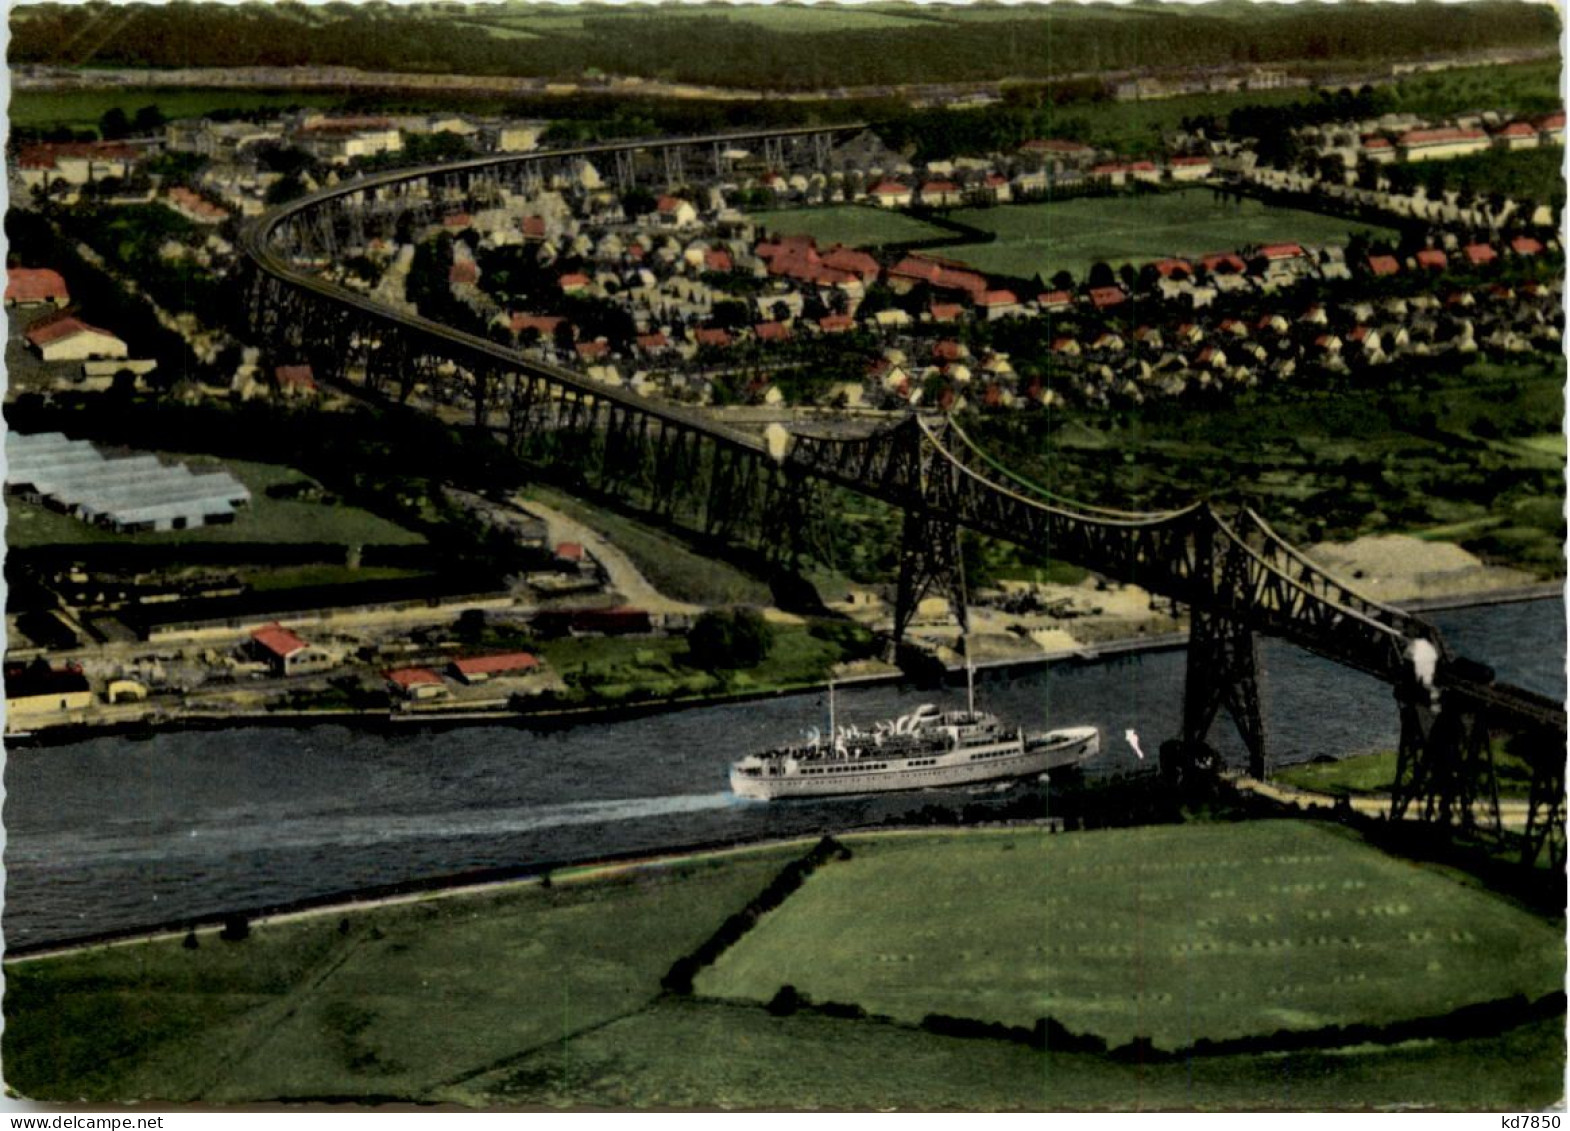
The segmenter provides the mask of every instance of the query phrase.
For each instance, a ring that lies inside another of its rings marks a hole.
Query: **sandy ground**
[[[1230,775],[1233,783],[1241,790],[1255,793],[1282,803],[1334,808],[1339,799],[1331,795],[1261,781],[1243,774]],[[1529,813],[1528,802],[1512,799],[1504,799],[1499,802],[1500,820],[1504,827],[1518,832],[1525,829]],[[1388,797],[1374,796],[1351,797],[1346,800],[1353,810],[1369,815],[1389,815],[1391,802]],[[1423,817],[1420,807],[1414,806],[1406,814],[1407,820],[1419,820]]]
[[[1306,549],[1307,556],[1364,596],[1381,601],[1400,601],[1453,596],[1530,586],[1537,583],[1535,575],[1514,569],[1486,565],[1474,555],[1452,543],[1426,541],[1406,535],[1366,536],[1348,544],[1320,544]]]

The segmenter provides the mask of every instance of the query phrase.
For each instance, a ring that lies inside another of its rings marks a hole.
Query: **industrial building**
[[[27,435],[12,433],[6,439],[6,488],[58,510],[122,533],[178,530],[232,521],[238,509],[250,502],[250,491],[226,471],[197,474],[182,464],[165,464],[151,454],[108,459],[88,442],[71,440],[59,432]]]

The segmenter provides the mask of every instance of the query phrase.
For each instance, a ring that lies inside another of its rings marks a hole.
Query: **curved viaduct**
[[[943,590],[964,617],[956,531],[962,527],[1035,550],[1188,605],[1192,619],[1184,709],[1184,739],[1202,742],[1219,707],[1228,707],[1250,752],[1253,773],[1266,770],[1255,661],[1255,634],[1274,635],[1394,685],[1403,723],[1394,812],[1500,831],[1490,730],[1503,729],[1534,736],[1532,806],[1523,851],[1562,858],[1564,706],[1492,680],[1486,671],[1452,657],[1435,628],[1411,614],[1367,598],[1320,569],[1246,508],[1228,521],[1205,503],[1166,513],[1126,513],[1064,501],[999,467],[950,420],[916,415],[854,440],[805,429],[767,439],[726,426],[699,411],[651,399],[373,299],[323,276],[323,269],[373,238],[390,236],[404,216],[428,224],[445,215],[584,178],[584,162],[610,163],[620,186],[684,184],[684,170],[712,164],[719,174],[739,146],[761,147],[770,168],[824,169],[835,137],[865,128],[849,125],[603,144],[389,171],[336,184],[274,210],[247,228],[242,243],[254,268],[248,295],[253,326],[280,360],[308,360],[321,376],[404,402],[422,388],[472,412],[475,426],[496,431],[519,454],[573,465],[585,485],[697,530],[794,558],[830,484],[880,500],[905,513],[895,635],[902,634],[923,594]],[[1431,676],[1420,679],[1412,658],[1427,650],[1437,661]]]

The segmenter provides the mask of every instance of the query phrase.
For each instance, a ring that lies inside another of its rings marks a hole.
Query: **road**
[[[514,505],[542,519],[546,524],[551,545],[558,545],[563,542],[577,542],[603,567],[612,588],[621,594],[626,603],[651,613],[699,614],[705,610],[703,606],[677,601],[662,594],[646,579],[626,554],[594,529],[557,510],[535,500],[513,497]]]

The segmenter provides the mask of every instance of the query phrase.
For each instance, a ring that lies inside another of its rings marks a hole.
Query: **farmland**
[[[526,884],[256,923],[235,942],[204,929],[190,947],[171,937],[7,963],[5,1049],[8,1085],[27,1097],[239,1103],[328,1097],[426,1102],[935,1109],[1352,1108],[1415,1102],[1451,1109],[1540,1107],[1558,1097],[1564,1064],[1561,1019],[1463,1039],[1142,1064],[933,1033],[905,1024],[814,1015],[774,1016],[753,1003],[661,995],[664,971],[750,901],[806,845],[798,841],[617,871],[564,869],[550,885]],[[1000,1016],[1040,1009],[1043,971],[1058,996],[1050,1006],[1072,1026],[1185,1037],[1309,1025],[1324,1017],[1404,1018],[1516,990],[1538,995],[1559,985],[1561,932],[1492,896],[1370,850],[1338,830],[1294,822],[1046,835],[1038,830],[849,837],[852,858],[826,864],[700,979],[699,992],[773,993],[783,978],[828,999],[842,976],[897,1015],[944,1005]],[[1318,945],[1320,936],[1355,939],[1362,949]],[[984,901],[988,931],[965,915]]]
[[[1339,218],[1268,206],[1252,199],[1220,201],[1210,190],[1196,189],[1170,193],[1081,199],[954,212],[953,220],[997,234],[994,242],[945,248],[942,254],[987,272],[1046,280],[1063,270],[1082,280],[1095,262],[1143,264],[1164,257],[1191,257],[1265,243],[1344,244],[1352,230],[1368,228]],[[1378,236],[1393,239],[1394,233],[1374,228]]]
[[[840,206],[763,211],[750,214],[749,219],[775,236],[810,235],[821,245],[839,243],[854,247],[868,247],[941,238],[947,234],[944,230],[906,215],[869,206],[846,205]]]
[[[1052,837],[1034,834],[894,839],[860,845],[850,865],[823,868],[696,982],[700,994],[766,1001],[787,983],[818,1001],[854,1002],[871,1012],[913,1022],[932,1012],[1026,1026],[1042,1015],[1119,1044],[1143,1034],[1165,1049],[1198,1040],[1444,1013],[1468,1003],[1521,993],[1534,997],[1560,986],[1564,962],[1563,933],[1480,892],[1378,855],[1334,830],[1304,823],[1260,822],[1236,826],[1155,827]]]

